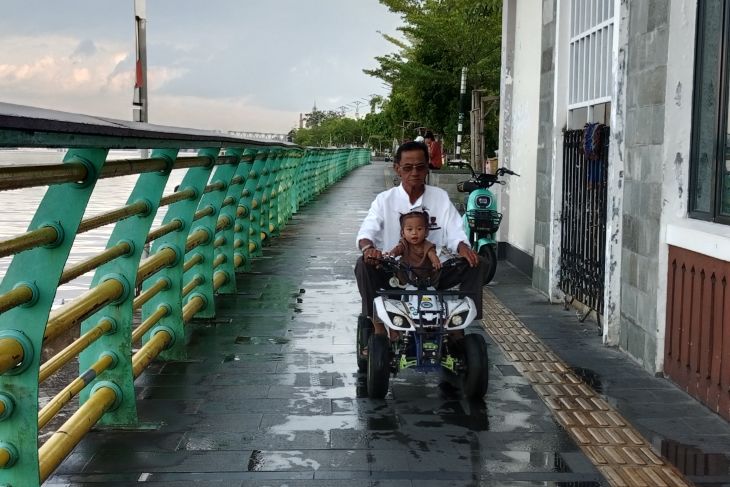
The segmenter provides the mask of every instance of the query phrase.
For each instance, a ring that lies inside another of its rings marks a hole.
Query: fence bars
[[[133,381],[157,356],[164,360],[185,358],[185,323],[196,317],[215,316],[215,294],[235,292],[235,273],[250,269],[251,263],[298,209],[351,170],[370,161],[367,149],[305,149],[294,146],[247,144],[234,145],[221,151],[228,139],[217,143],[206,138],[196,157],[180,157],[180,146],[165,140],[146,160],[106,161],[109,148],[89,147],[68,150],[62,165],[36,166],[30,169],[0,168],[0,189],[50,185],[26,233],[0,243],[0,255],[14,255],[0,289],[0,483],[16,486],[37,486],[46,479],[93,425],[100,424],[129,426],[138,423]],[[136,174],[140,175],[124,207],[81,221],[98,178]],[[71,266],[67,262],[76,234],[109,224],[115,224],[103,253]],[[40,411],[38,405],[38,385],[78,356],[79,375]],[[91,270],[96,270],[88,291],[51,313],[51,307],[59,283],[68,282]],[[80,408],[38,449],[38,434],[73,397],[79,396]],[[46,343],[77,330],[80,337],[41,365],[41,352]],[[181,183],[172,194],[162,195],[172,170],[186,170]],[[152,229],[154,217],[162,206],[168,207],[160,227]],[[141,308],[141,322],[134,328],[133,313]],[[152,243],[150,256],[142,258],[145,243]],[[136,140],[137,147],[148,147],[149,141]],[[94,141],[94,134],[85,134],[81,140]],[[142,347],[133,355],[133,344],[138,341]]]
[[[590,310],[596,310],[599,314],[603,312],[603,297],[605,266],[605,251],[607,195],[608,155],[610,128],[603,126],[598,126],[598,135],[593,139],[600,142],[600,146],[587,157],[583,129],[564,131],[563,174],[563,192],[561,226],[560,274],[559,287],[566,295],[566,300],[577,299]]]

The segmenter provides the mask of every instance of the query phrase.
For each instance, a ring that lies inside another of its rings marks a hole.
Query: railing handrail
[[[265,141],[234,136],[223,132],[159,125],[101,117],[0,102],[0,147],[54,147],[71,148],[101,146],[111,149],[195,148],[266,147],[302,148],[296,144],[277,141]]]
[[[61,164],[0,168],[0,190],[41,186],[47,189],[26,233],[0,242],[0,255],[14,255],[0,287],[0,483],[34,487],[46,479],[94,423],[135,425],[137,419],[134,380],[155,358],[176,359],[185,357],[185,322],[215,316],[215,295],[236,292],[236,272],[250,270],[253,259],[262,256],[264,243],[278,236],[294,212],[354,168],[370,161],[367,149],[303,148],[292,144],[244,139],[215,132],[150,125],[0,103],[0,147],[70,147]],[[124,205],[82,219],[99,179],[139,175]],[[38,407],[38,384],[78,356],[80,372],[42,411]],[[72,245],[79,233],[108,225],[114,225],[104,250],[68,266]],[[94,269],[92,284],[82,295],[51,312],[59,282],[70,281]],[[78,395],[81,408],[38,450],[37,427],[46,425],[69,400]],[[81,336],[42,365],[40,353],[48,339],[73,330]],[[110,148],[153,149],[149,159],[107,160]],[[185,171],[182,181],[172,194],[163,194],[172,171]],[[163,205],[168,210],[158,227],[152,228],[155,215]],[[194,157],[180,157],[182,148],[199,149]],[[141,322],[135,329],[132,315],[141,310]],[[152,243],[149,256],[142,259],[145,243]],[[133,354],[132,342],[141,342],[141,348]]]

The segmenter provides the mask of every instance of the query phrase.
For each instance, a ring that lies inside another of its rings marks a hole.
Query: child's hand
[[[441,262],[438,257],[435,251],[432,250],[432,251],[428,253],[429,260],[431,261],[433,268],[437,270],[442,268]]]

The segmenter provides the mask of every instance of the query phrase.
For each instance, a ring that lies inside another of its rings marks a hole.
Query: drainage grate
[[[548,348],[507,308],[485,287],[483,304],[486,311],[483,322],[486,330],[522,374],[526,377],[566,430],[611,485],[617,487],[688,487],[693,485],[674,467],[653,451],[648,441]]]

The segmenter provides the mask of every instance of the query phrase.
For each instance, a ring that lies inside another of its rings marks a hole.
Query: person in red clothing
[[[429,169],[440,169],[442,165],[442,156],[441,143],[435,140],[434,134],[430,130],[425,133],[425,142],[428,147],[429,151]]]

